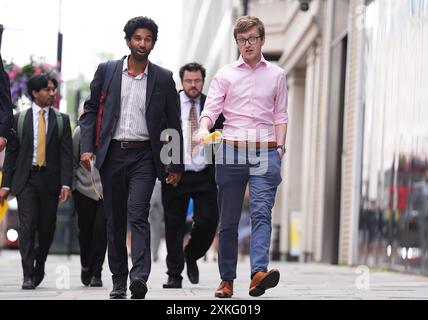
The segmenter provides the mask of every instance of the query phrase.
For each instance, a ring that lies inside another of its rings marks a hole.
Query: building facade
[[[183,2],[183,13],[181,33],[181,40],[179,64],[181,66],[190,62],[197,62],[203,64],[207,71],[206,75],[205,88],[207,90],[212,79],[216,72],[223,66],[235,60],[238,52],[233,37],[233,25],[237,15],[241,13],[242,8],[240,0],[187,0]]]

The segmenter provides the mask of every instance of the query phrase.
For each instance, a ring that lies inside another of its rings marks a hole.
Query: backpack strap
[[[107,94],[108,90],[112,80],[115,69],[117,64],[117,60],[109,60],[106,64],[106,69],[104,79],[103,81],[102,92],[103,93]]]
[[[116,60],[109,60],[106,64],[106,68],[104,76],[103,84],[100,97],[99,106],[96,125],[96,134],[95,145],[98,147],[100,141],[101,127],[102,119],[104,108],[104,106],[107,95],[113,76],[118,61]]]
[[[27,109],[20,112],[19,111],[18,120],[17,131],[18,135],[18,139],[21,144],[23,134],[23,130],[25,117],[29,109]]]
[[[63,118],[61,114],[57,109],[53,108],[52,109],[54,110],[57,122],[58,130],[58,136],[61,141],[61,137],[62,138],[64,124],[63,123]]]

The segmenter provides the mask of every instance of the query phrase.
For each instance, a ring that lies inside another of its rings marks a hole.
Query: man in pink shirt
[[[261,52],[262,47],[265,42],[264,24],[257,17],[243,16],[238,19],[234,28],[234,36],[241,55],[237,61],[220,69],[212,81],[204,108],[200,118],[200,130],[196,139],[200,141],[213,125],[220,114],[224,115],[223,145],[216,157],[216,181],[218,185],[218,200],[220,212],[219,241],[219,272],[222,280],[214,295],[220,298],[230,298],[233,294],[233,281],[236,277],[238,234],[238,227],[246,185],[249,183],[251,223],[252,230],[250,250],[251,262],[251,280],[249,292],[250,296],[260,296],[268,289],[278,285],[280,275],[278,269],[268,270],[270,241],[271,237],[271,213],[278,185],[281,181],[280,171],[281,167],[281,160],[285,153],[285,142],[288,118],[287,109],[287,90],[285,73],[282,69],[265,60]]]

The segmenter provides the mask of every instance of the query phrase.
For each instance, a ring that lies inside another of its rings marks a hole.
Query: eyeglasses
[[[187,79],[183,81],[185,84],[192,85],[194,82],[197,85],[202,83],[204,81],[201,79],[197,79],[193,80],[189,79]]]
[[[258,36],[256,37],[249,37],[248,39],[242,38],[236,39],[236,43],[240,46],[244,46],[248,40],[248,42],[251,46],[252,45],[256,44],[259,37],[260,39],[261,37],[262,36]]]

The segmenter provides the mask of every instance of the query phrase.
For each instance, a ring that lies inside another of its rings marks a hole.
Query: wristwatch
[[[282,153],[286,153],[286,149],[288,149],[283,145],[278,145],[277,144],[276,149],[282,149],[280,150],[284,152]]]

